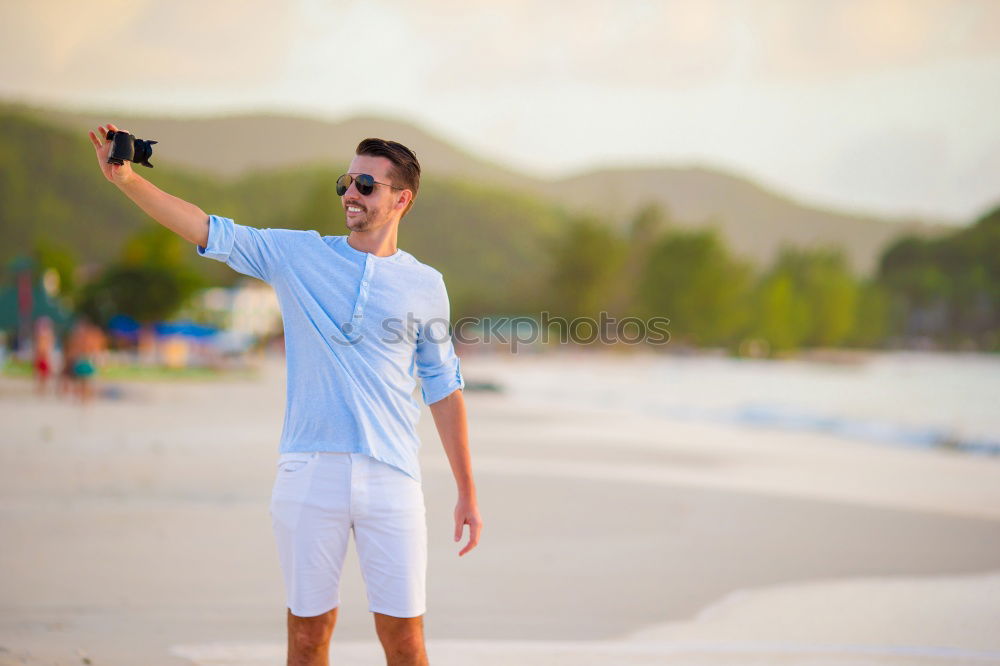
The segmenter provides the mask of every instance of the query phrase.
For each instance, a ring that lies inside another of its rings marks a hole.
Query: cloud
[[[4,44],[5,57],[0,60],[0,79],[5,93],[52,100],[79,97],[99,98],[101,94],[134,92],[154,96],[179,90],[232,89],[263,84],[282,75],[294,31],[294,17],[279,4],[262,0],[163,3],[151,1],[104,0],[100,3],[47,0],[29,3],[3,3],[0,9],[0,39]]]
[[[920,66],[947,59],[987,57],[1000,54],[1000,3],[990,0],[945,1],[941,0],[761,0],[736,3],[704,0],[585,2],[560,5],[524,0],[509,0],[501,4],[450,0],[427,0],[417,3],[398,0],[371,3],[396,22],[403,16],[406,29],[395,35],[398,54],[416,53],[427,66],[424,84],[435,92],[460,86],[481,89],[493,87],[530,88],[585,84],[612,88],[651,88],[670,90],[707,86],[730,80],[815,84],[885,69]],[[361,32],[365,40],[373,39],[369,30]]]
[[[769,78],[815,82],[889,68],[910,68],[950,59],[987,57],[1000,54],[1000,4],[989,0],[969,0],[960,2],[937,0],[823,0],[805,3],[792,0],[783,0],[759,4],[757,10],[747,13],[760,48],[760,73]]]
[[[80,94],[101,86],[147,90],[166,85],[178,91],[231,90],[244,97],[294,81],[308,86],[346,76],[356,92],[388,84],[428,93],[499,88],[529,91],[563,85],[589,85],[609,89],[638,88],[681,90],[713,85],[726,80],[817,83],[885,68],[917,66],[942,59],[982,57],[1000,53],[1000,3],[989,0],[946,2],[942,0],[760,0],[737,3],[697,0],[548,3],[538,0],[507,0],[502,3],[449,0],[364,0],[337,2],[302,0],[294,5],[266,0],[173,1],[105,0],[94,4],[64,0],[0,4],[0,36],[5,44],[0,73],[3,89],[54,98],[63,93]],[[370,73],[341,72],[346,61],[370,62]]]
[[[478,89],[495,86],[529,88],[582,83],[614,87],[681,87],[697,85],[722,75],[735,50],[728,39],[728,18],[716,4],[695,2],[653,3],[645,2],[575,3],[555,11],[544,3],[518,2],[506,3],[500,8],[475,2],[463,7],[445,0],[433,3],[434,11],[416,10],[417,5],[410,5],[408,11],[416,33],[438,43],[437,55],[426,82],[431,89],[447,89],[459,81]]]

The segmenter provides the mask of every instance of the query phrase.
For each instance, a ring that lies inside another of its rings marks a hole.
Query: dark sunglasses
[[[382,183],[374,180],[374,177],[368,174],[360,174],[353,176],[350,174],[343,174],[336,180],[336,191],[339,196],[343,196],[349,188],[352,182],[354,182],[359,193],[364,196],[370,195],[373,191],[375,185],[382,185],[387,186],[393,189],[404,189],[386,183]]]

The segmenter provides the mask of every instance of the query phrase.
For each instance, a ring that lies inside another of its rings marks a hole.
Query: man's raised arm
[[[127,160],[123,165],[108,164],[107,159],[112,144],[106,139],[108,130],[119,131],[114,125],[109,124],[89,133],[92,144],[94,145],[100,167],[105,177],[157,222],[173,231],[183,238],[202,247],[207,246],[209,231],[209,216],[195,205],[162,191],[147,180],[135,173]]]

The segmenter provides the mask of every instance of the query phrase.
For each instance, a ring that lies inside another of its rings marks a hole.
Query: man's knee
[[[388,665],[404,664],[416,666],[426,664],[426,655],[423,637],[421,633],[406,632],[382,641]]]
[[[329,643],[336,618],[337,608],[326,613],[312,617],[300,617],[288,612],[288,636],[290,644],[297,650],[304,651],[311,651],[325,648]]]
[[[386,656],[387,663],[391,666],[425,666],[427,662],[422,625],[414,623],[383,622],[378,634]]]
[[[330,639],[330,635],[311,628],[301,627],[289,631],[289,638],[291,645],[296,651],[305,652],[314,652],[318,650],[324,649],[328,646]]]
[[[387,653],[392,653],[400,656],[417,655],[422,654],[424,649],[423,620],[422,616],[411,618],[401,618],[375,613],[377,633]]]

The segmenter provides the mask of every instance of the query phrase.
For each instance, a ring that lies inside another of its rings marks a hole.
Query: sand
[[[428,650],[433,664],[943,664],[1000,662],[1000,460],[945,452],[882,447],[829,436],[695,423],[521,403],[508,395],[470,393],[467,398],[484,530],[480,546],[464,558],[450,536],[455,489],[428,411],[421,420],[422,458],[430,535]],[[280,363],[267,361],[258,381],[122,383],[123,398],[81,406],[35,397],[28,382],[0,378],[0,664],[216,664],[283,664],[284,605],[267,508],[283,411],[284,376]],[[331,664],[380,664],[381,658],[352,546],[349,552]],[[466,376],[489,377],[501,360],[463,360]]]

